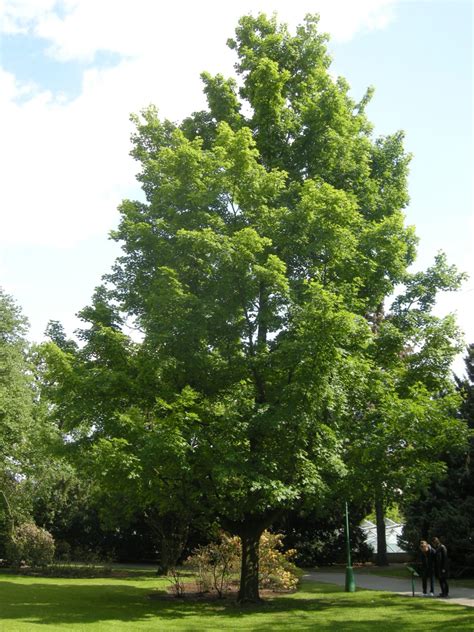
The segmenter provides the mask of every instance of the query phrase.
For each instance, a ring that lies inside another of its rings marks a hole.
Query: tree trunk
[[[377,496],[375,500],[376,521],[377,533],[377,551],[376,562],[378,566],[388,566],[386,538],[386,532],[383,500],[381,496]]]
[[[14,532],[14,520],[10,505],[6,495],[1,489],[0,494],[3,500],[7,521],[7,533],[9,537],[12,537]]]
[[[159,545],[159,562],[157,570],[157,574],[161,575],[165,574],[177,564],[186,543],[189,529],[187,520],[185,516],[178,514],[169,513],[164,515],[155,515],[150,519],[150,523],[155,534]]]
[[[240,535],[242,546],[242,555],[240,584],[238,596],[239,603],[256,603],[261,601],[259,593],[259,544],[261,535],[263,531],[259,529],[246,532]]]
[[[219,517],[222,525],[227,531],[239,537],[242,545],[241,570],[240,585],[238,595],[238,603],[257,603],[261,601],[259,593],[259,546],[262,533],[278,518],[283,514],[281,509],[274,510],[265,512],[259,515],[254,515],[248,514],[238,521],[231,520],[222,515]]]

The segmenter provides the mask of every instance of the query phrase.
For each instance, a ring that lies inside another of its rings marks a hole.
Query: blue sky
[[[332,47],[337,70],[348,78],[355,92],[360,94],[368,81],[377,88],[367,114],[376,125],[376,131],[383,134],[399,129],[406,131],[406,148],[413,153],[410,181],[411,204],[407,212],[408,221],[415,224],[421,239],[419,263],[425,267],[437,249],[450,249],[457,259],[460,250],[467,252],[472,248],[473,232],[466,230],[472,215],[473,138],[472,133],[472,42],[473,32],[471,3],[453,0],[449,2],[404,2],[397,5],[395,18],[389,27]]]
[[[468,0],[395,1],[389,0],[294,0],[291,4],[282,0],[242,0],[227,4],[213,1],[160,3],[149,0],[5,0],[0,6],[0,106],[2,110],[0,156],[2,183],[0,190],[0,285],[17,299],[31,323],[31,338],[39,341],[49,319],[62,320],[70,333],[78,324],[74,314],[87,304],[94,289],[119,252],[106,236],[118,221],[116,208],[122,198],[136,196],[135,167],[128,154],[130,129],[128,114],[154,102],[167,117],[178,120],[203,106],[199,71],[232,73],[233,55],[225,46],[239,16],[252,10],[276,11],[293,27],[308,12],[320,12],[322,27],[331,34],[330,50],[334,60],[333,71],[347,78],[357,99],[369,84],[377,89],[367,112],[378,135],[405,129],[407,149],[413,153],[410,181],[411,200],[406,220],[416,226],[420,241],[418,267],[427,267],[438,250],[445,250],[451,261],[472,274],[461,293],[440,298],[439,312],[456,311],[468,341],[474,341],[474,266],[472,91],[472,3]]]
[[[19,82],[32,82],[36,84],[43,90],[48,90],[55,94],[62,94],[69,101],[79,97],[82,89],[82,77],[85,70],[96,67],[105,68],[118,64],[122,59],[120,54],[107,51],[97,51],[91,60],[73,59],[61,61],[56,59],[48,53],[48,45],[46,39],[35,37],[28,33],[3,33],[2,37],[0,55],[0,63],[4,69],[14,74]]]

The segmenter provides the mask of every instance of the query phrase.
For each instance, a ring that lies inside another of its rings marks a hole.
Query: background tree
[[[302,507],[288,512],[273,524],[272,528],[276,531],[284,534],[283,547],[296,551],[295,562],[301,567],[305,568],[330,565],[336,563],[344,563],[347,558],[347,552],[344,528],[345,518],[345,500],[347,496],[342,493],[342,489],[336,487],[331,489],[324,502],[312,507]],[[358,502],[349,504],[349,525],[351,540],[351,553],[353,561],[360,562],[367,562],[371,560],[373,551],[366,543],[366,536],[359,525],[363,519],[370,512],[370,503],[358,498]]]
[[[35,367],[32,350],[26,339],[27,321],[13,299],[0,289],[0,548],[4,553],[4,546],[14,526],[20,524],[31,517],[32,501],[33,496],[30,485],[34,477],[40,477],[44,469],[45,457],[54,440],[54,434],[46,421],[45,412],[39,400],[39,393],[35,379]]]
[[[461,453],[446,448],[436,456],[445,463],[445,473],[442,478],[423,488],[403,506],[406,519],[404,534],[404,540],[408,547],[414,548],[421,537],[429,540],[432,536],[441,536],[448,548],[453,564],[460,569],[467,566],[474,567],[474,431],[474,344],[467,346],[465,359],[466,373],[463,378],[456,378],[457,388],[462,398],[459,408],[459,417],[467,422],[470,432],[470,440],[465,450]]]
[[[273,18],[243,16],[229,46],[236,51],[238,80],[202,74],[209,109],[193,114],[180,125],[160,120],[153,106],[136,117],[132,154],[140,164],[139,178],[147,201],[124,201],[120,208],[121,222],[112,237],[122,244],[123,254],[83,315],[91,328],[83,331],[84,349],[48,346],[49,379],[58,422],[90,453],[105,488],[124,499],[116,511],[154,505],[162,517],[174,508],[186,523],[186,513],[211,517],[242,540],[241,602],[258,600],[258,549],[261,532],[280,516],[304,502],[317,506],[344,473],[344,429],[340,419],[349,417],[348,374],[371,372],[366,359],[374,334],[370,326],[385,299],[406,276],[407,267],[415,260],[414,230],[404,225],[403,208],[408,200],[406,181],[408,162],[401,133],[375,139],[364,112],[371,90],[357,103],[350,98],[348,83],[329,74],[330,60],[315,17],[309,15],[293,36]],[[142,341],[135,344],[122,332],[126,321],[141,331]]]
[[[192,486],[188,488],[180,470],[179,452],[173,452],[172,440],[165,441],[153,431],[153,411],[157,404],[159,377],[144,345],[136,344],[122,332],[123,321],[108,300],[105,288],[101,287],[95,293],[91,305],[79,313],[85,327],[78,331],[80,346],[68,339],[59,323],[51,322],[47,332],[52,342],[41,347],[45,363],[42,377],[43,393],[54,407],[53,418],[66,439],[61,452],[74,468],[65,482],[59,479],[54,487],[59,493],[64,511],[58,524],[58,516],[52,515],[48,493],[37,507],[38,513],[56,535],[77,547],[93,546],[105,553],[113,550],[118,555],[129,555],[137,546],[132,542],[138,538],[142,543],[138,550],[154,559],[158,551],[160,570],[165,571],[176,563],[182,552],[191,528],[191,521],[200,528],[199,509],[192,504]],[[81,515],[74,511],[77,492],[88,501]],[[131,551],[125,552],[122,540],[132,541]],[[160,468],[166,469],[167,477],[158,476]],[[130,531],[139,534],[137,538],[129,538]],[[134,446],[132,455],[127,447]],[[174,487],[176,480],[181,491]]]
[[[16,520],[26,513],[19,490],[21,486],[21,476],[27,463],[29,448],[29,435],[33,426],[34,400],[30,367],[27,361],[27,348],[25,337],[27,323],[13,299],[0,290],[0,502],[1,540],[3,545]]]
[[[459,399],[455,392],[450,370],[451,363],[461,348],[460,336],[453,317],[449,315],[443,318],[436,317],[432,312],[438,291],[455,291],[465,277],[452,266],[448,266],[444,254],[438,254],[434,264],[424,272],[406,275],[403,290],[386,313],[380,312],[372,323],[374,336],[367,355],[368,368],[359,383],[354,383],[352,391],[352,414],[348,422],[348,463],[352,474],[351,486],[371,499],[375,510],[377,526],[377,560],[380,565],[387,564],[385,533],[385,507],[417,492],[443,473],[446,465],[439,457],[444,449],[464,450],[467,439],[466,423],[455,421]]]

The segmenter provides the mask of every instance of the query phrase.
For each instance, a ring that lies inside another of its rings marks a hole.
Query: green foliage
[[[456,422],[455,417],[458,399],[454,394],[440,398],[433,398],[430,393],[421,387],[410,391],[408,397],[399,397],[385,376],[382,382],[371,382],[370,387],[371,397],[367,411],[360,423],[354,424],[350,439],[350,458],[356,460],[361,472],[365,471],[372,485],[386,489],[385,500],[389,502],[395,500],[397,493],[423,486],[435,475],[443,472],[443,463],[435,458],[447,445],[462,450],[466,440],[466,431],[465,424]]]
[[[120,207],[120,224],[112,234],[124,252],[81,316],[85,324],[79,349],[53,326],[52,341],[44,347],[46,390],[58,424],[80,456],[81,466],[92,472],[104,499],[104,513],[117,522],[130,521],[137,512],[178,515],[185,526],[192,520],[219,520],[223,527],[255,546],[261,534],[279,514],[302,505],[318,505],[350,467],[357,471],[380,461],[379,481],[390,479],[390,489],[408,480],[402,473],[413,460],[410,454],[427,453],[438,441],[427,428],[430,414],[445,427],[454,403],[451,393],[438,402],[431,395],[446,385],[446,370],[455,348],[456,329],[451,319],[440,321],[429,315],[434,288],[454,289],[456,274],[441,257],[425,276],[406,273],[415,256],[416,239],[412,227],[405,227],[403,209],[408,201],[406,181],[410,157],[404,152],[402,132],[376,139],[364,112],[370,89],[359,104],[350,99],[348,82],[330,75],[324,36],[317,32],[318,17],[309,15],[293,35],[274,18],[243,16],[229,45],[236,52],[238,81],[202,74],[209,109],[191,115],[180,125],[161,119],[153,106],[134,116],[133,155],[140,165],[139,177],[147,201],[124,200]],[[408,289],[379,329],[377,322],[384,300],[403,282]],[[135,343],[124,332],[125,322],[141,331],[141,342]],[[431,443],[422,446],[416,429],[419,420]],[[255,575],[252,592],[242,598],[257,599]],[[347,437],[355,438],[349,451]]]
[[[6,550],[7,560],[14,566],[19,566],[23,562],[27,565],[35,567],[41,567],[46,566],[52,562],[55,549],[54,540],[51,534],[45,530],[38,527],[33,523],[24,523],[14,528],[11,538],[7,544]]]
[[[400,524],[404,522],[404,516],[399,505],[394,503],[393,505],[387,506],[385,512],[385,517],[391,520]],[[376,518],[375,512],[370,512],[364,519],[374,522]]]
[[[15,524],[28,519],[31,506],[31,497],[28,493],[26,477],[32,474],[42,461],[48,437],[44,425],[33,377],[34,367],[29,346],[26,340],[27,322],[14,300],[0,289],[0,556]]]
[[[345,518],[345,503],[341,501],[347,496],[340,487],[333,486],[332,493],[327,499],[325,504],[314,507],[308,507],[304,510],[290,512],[279,520],[273,527],[285,534],[284,543],[285,547],[295,550],[294,561],[301,567],[305,568],[330,565],[336,563],[344,563],[347,556],[344,528]],[[371,502],[371,498],[366,498],[365,502],[351,504],[349,508],[349,525],[351,540],[351,553],[353,562],[365,562],[370,560],[372,556],[372,550],[366,545],[365,535],[358,526],[363,518]]]
[[[464,432],[468,431],[468,440],[464,445],[464,450],[454,450],[455,442],[446,445],[433,454],[444,464],[443,476],[438,480],[421,488],[417,494],[409,498],[404,508],[406,523],[404,531],[404,541],[410,548],[415,548],[420,538],[429,539],[433,536],[441,537],[448,548],[453,567],[474,566],[474,468],[474,345],[470,344],[466,349],[465,363],[466,375],[462,378],[456,378],[458,392],[461,398],[458,412],[460,424],[464,424]]]
[[[33,427],[33,418],[34,396],[32,385],[31,367],[27,355],[27,344],[25,338],[27,322],[12,299],[0,289],[0,475],[4,479],[21,472],[21,464],[26,464],[29,445],[28,440],[29,432]]]
[[[351,414],[347,419],[347,439],[346,462],[351,473],[348,482],[351,489],[347,494],[365,503],[368,497],[375,505],[378,526],[382,525],[386,507],[416,495],[433,480],[441,478],[445,470],[445,464],[440,456],[444,450],[463,452],[468,438],[468,430],[465,423],[456,419],[459,400],[454,388],[450,371],[451,363],[460,349],[460,333],[452,314],[440,319],[432,313],[438,291],[456,291],[465,277],[452,266],[448,266],[445,255],[438,254],[433,265],[425,272],[406,274],[397,296],[388,311],[384,311],[383,303],[369,318],[373,333],[364,365],[353,368],[348,378],[351,382]],[[383,563],[384,529],[380,528],[378,538],[379,563]]]

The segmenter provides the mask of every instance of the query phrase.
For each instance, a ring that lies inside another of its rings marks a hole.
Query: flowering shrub
[[[240,572],[241,544],[239,537],[232,537],[222,533],[218,542],[198,547],[186,561],[186,566],[190,567],[197,573],[200,592],[216,591],[220,597],[229,589],[232,577]],[[291,590],[296,588],[298,582],[297,569],[292,560],[296,552],[292,550],[283,552],[282,547],[283,536],[265,531],[262,535],[260,540],[259,583],[260,587],[275,590]]]
[[[221,598],[228,589],[230,585],[231,575],[239,570],[240,554],[241,551],[239,539],[222,533],[219,542],[211,543],[205,546],[201,546],[194,550],[192,555],[186,561],[186,565],[191,567],[197,572],[199,588],[201,592],[208,592],[212,590],[216,591]]]
[[[296,550],[282,551],[283,545],[283,535],[270,533],[269,531],[264,531],[261,537],[259,549],[260,553],[259,560],[259,584],[261,588],[269,588],[275,590],[290,590],[295,589],[298,583],[297,567],[292,561],[296,553]]]
[[[14,528],[10,541],[7,543],[6,550],[7,558],[13,566],[19,566],[22,561],[28,565],[36,567],[46,566],[52,562],[54,556],[55,546],[53,536],[47,531],[38,527],[33,523],[25,523]]]

